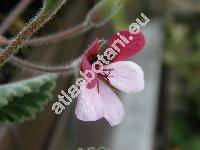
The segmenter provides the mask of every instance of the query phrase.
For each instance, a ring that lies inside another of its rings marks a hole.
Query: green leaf
[[[171,144],[173,145],[177,145],[179,146],[184,144],[190,136],[190,131],[188,127],[188,125],[184,120],[179,118],[175,118],[175,119],[170,120],[167,126],[168,128],[168,134],[170,141]]]
[[[41,76],[26,80],[10,84],[8,84],[0,86],[0,122],[10,122],[19,123],[34,118],[37,112],[40,112],[46,103],[50,100],[51,94],[50,94],[55,84],[56,76],[57,75],[47,74]]]
[[[200,148],[200,135],[196,136],[192,137],[194,138],[188,139],[187,145],[186,143],[186,146],[183,147],[183,150],[185,149],[186,150],[199,150]]]

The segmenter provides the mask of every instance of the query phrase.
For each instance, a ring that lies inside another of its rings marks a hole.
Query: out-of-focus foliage
[[[123,29],[127,29],[129,25],[128,20],[127,22],[128,18],[127,9],[129,9],[131,5],[133,8],[131,9],[134,9],[135,5],[138,1],[139,0],[123,0],[123,5],[122,9],[119,10],[119,12],[117,12],[117,14],[113,17],[112,22],[113,27],[116,32],[118,32],[118,31]],[[135,18],[134,16],[131,17]]]
[[[173,109],[168,113],[171,113],[170,119],[167,124],[168,132],[168,136],[171,146],[177,147],[182,150],[199,150],[200,148],[200,91],[200,33],[199,29],[195,27],[195,24],[186,22],[177,23],[176,21],[169,20],[167,27],[166,38],[166,42],[165,61],[168,66],[171,69],[169,70],[174,72],[174,76],[170,80],[169,89],[173,89],[174,82],[176,86],[174,90],[171,90],[172,100]]]
[[[0,121],[3,122],[16,122],[14,123],[21,122],[33,118],[37,112],[41,111],[44,105],[47,103],[51,96],[51,93],[55,83],[56,75],[54,75],[47,74],[41,76],[26,80],[10,84],[8,84],[0,86]]]

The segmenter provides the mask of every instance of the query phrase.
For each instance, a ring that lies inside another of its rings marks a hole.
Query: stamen
[[[109,86],[110,82],[110,81],[108,77],[112,77],[114,76],[110,76],[111,71],[115,69],[103,69],[104,72],[100,73],[99,74],[99,78],[100,78],[106,82],[106,84],[108,84]]]

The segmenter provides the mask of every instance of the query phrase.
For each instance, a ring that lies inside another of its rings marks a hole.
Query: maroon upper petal
[[[127,59],[133,56],[140,51],[144,47],[145,43],[145,39],[142,33],[141,32],[137,34],[132,34],[128,31],[120,31],[119,33],[125,37],[125,38],[129,40],[129,44],[125,44],[127,45],[124,47],[119,44],[117,44],[118,48],[119,46],[120,52],[116,52],[118,53],[116,57],[110,62],[112,63],[118,61],[120,61],[126,59]],[[111,46],[114,42],[114,41],[120,39],[121,41],[120,37],[116,34],[110,39],[109,44],[110,48]],[[132,36],[133,39],[131,40],[128,39]]]
[[[89,45],[89,47],[83,54],[83,58],[80,66],[82,71],[88,70],[93,68],[92,67],[90,63],[89,64],[89,59],[97,55],[97,54],[99,50],[99,46],[98,39],[97,39],[93,42],[92,43],[90,47]]]
[[[86,59],[90,60],[88,59],[95,56],[96,56],[99,51],[99,45],[98,41],[100,40],[97,39],[93,42],[92,43],[89,47],[84,53],[83,55],[87,58]]]
[[[91,65],[88,61],[84,55],[83,58],[83,59],[81,63],[81,68],[83,69],[80,69],[84,72],[87,70],[92,70],[92,66]],[[87,84],[87,88],[90,89],[95,87],[98,81],[97,76],[95,76],[95,77],[91,82]]]
[[[87,70],[92,70],[92,66],[89,62],[89,59],[97,55],[97,54],[99,50],[99,48],[98,39],[97,39],[90,45],[92,46],[88,46],[90,47],[84,52],[82,61],[80,67],[81,67],[81,71],[85,72]],[[97,77],[96,76],[94,80],[92,80],[89,84],[88,82],[87,88],[89,89],[94,88],[97,83],[98,79],[97,81]]]

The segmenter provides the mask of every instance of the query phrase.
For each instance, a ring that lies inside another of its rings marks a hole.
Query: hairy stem
[[[92,28],[100,26],[104,24],[116,13],[115,11],[119,9],[121,5],[120,3],[119,5],[120,0],[117,0],[111,3],[109,1],[105,0],[102,0],[94,6],[87,14],[84,22],[83,23],[71,28],[64,31],[59,32],[51,35],[41,37],[30,39],[24,42],[23,45],[34,46],[53,43],[62,40],[67,39],[80,34],[87,31]],[[6,45],[10,43],[12,41],[8,39],[3,38],[5,39],[0,39],[0,45]],[[109,5],[111,6],[111,7],[107,13],[102,15],[102,11],[103,12],[105,11],[100,8]],[[103,17],[99,18],[97,14],[101,15]],[[117,5],[117,7],[112,6],[113,5]],[[49,0],[51,1],[50,3],[54,0]]]
[[[19,51],[19,49],[24,42],[31,37],[32,34],[38,31],[39,28],[41,27],[54,16],[61,7],[67,0],[59,0],[55,1],[51,0],[47,0],[44,2],[44,6],[40,12],[25,28],[18,34],[16,38],[12,40],[10,44],[4,49],[2,53],[0,53],[0,65],[3,65],[8,59]]]
[[[18,4],[13,11],[10,12],[10,13],[5,19],[2,23],[0,27],[0,35],[4,34],[6,31],[15,20],[23,11],[23,10],[27,8],[28,6],[32,1],[33,0],[21,0]]]
[[[90,26],[85,23],[82,23],[74,27],[68,29],[64,31],[61,31],[57,33],[51,35],[45,36],[40,37],[31,39],[28,40],[23,43],[23,46],[36,46],[40,45],[47,44],[54,42],[55,42],[66,39],[73,37],[87,31],[92,27]],[[12,41],[5,38],[0,38],[0,45],[6,45],[10,43]]]
[[[82,33],[83,32],[88,30],[89,26],[85,26],[84,24],[79,24],[81,25],[78,25],[67,30],[62,32],[58,32],[57,34],[54,34],[47,36],[36,38],[31,39],[25,42],[25,43],[23,44],[32,46],[35,45],[49,43],[58,41],[73,37],[74,36],[75,36]]]
[[[34,64],[20,59],[16,57],[13,57],[9,60],[11,60],[11,62],[26,69],[33,71],[41,72],[52,73],[57,73],[66,74],[66,73],[68,74],[73,73],[73,68],[77,65],[73,64],[66,66],[61,66],[47,67],[39,65]]]

